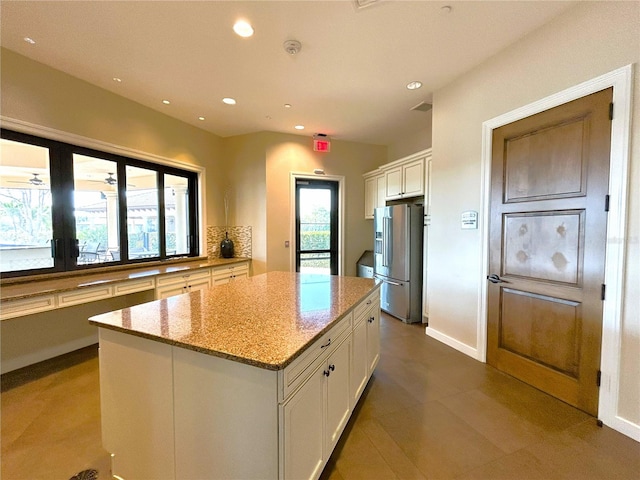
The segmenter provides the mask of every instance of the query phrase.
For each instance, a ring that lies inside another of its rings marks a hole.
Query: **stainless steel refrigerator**
[[[423,207],[419,205],[402,204],[391,206],[376,208],[374,214],[374,277],[382,281],[381,290],[381,309],[407,323],[422,322],[423,217]]]

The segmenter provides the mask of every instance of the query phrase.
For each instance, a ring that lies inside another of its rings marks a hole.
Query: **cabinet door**
[[[402,167],[403,179],[403,197],[419,196],[424,194],[424,159],[422,159],[409,163]]]
[[[368,321],[362,320],[354,327],[352,341],[351,370],[351,393],[352,407],[355,406],[366,385],[368,377],[368,364],[367,341],[367,329]]]
[[[327,366],[323,363],[283,407],[283,414],[284,424],[283,431],[284,479],[318,479],[324,464],[323,449],[323,420],[324,392],[325,377],[323,372]]]
[[[188,291],[191,292],[202,290],[210,287],[210,283],[209,279],[198,279],[193,281],[189,281],[187,285],[188,287]]]
[[[351,345],[351,335],[330,355],[327,362],[326,395],[327,408],[326,415],[327,448],[325,458],[328,458],[336,445],[345,426],[350,416],[351,411],[350,390],[350,367]]]
[[[380,352],[380,309],[373,306],[366,320],[367,328],[367,352],[368,372],[369,376],[375,368],[379,360]]]
[[[365,219],[372,219],[374,214],[374,209],[376,208],[377,200],[377,177],[365,179]]]
[[[170,285],[163,287],[158,287],[156,290],[156,299],[164,299],[175,295],[179,295],[185,293],[189,290],[187,288],[186,282],[183,282],[179,284]]]
[[[403,193],[402,176],[402,167],[396,167],[385,172],[385,184],[386,186],[385,197],[387,200],[401,198]]]
[[[376,201],[374,207],[376,208],[385,206],[386,190],[385,175],[380,175],[382,176],[376,177]]]

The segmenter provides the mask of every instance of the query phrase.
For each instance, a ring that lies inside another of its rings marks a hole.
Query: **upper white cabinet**
[[[387,164],[383,165],[376,170],[364,174],[365,190],[365,218],[369,219],[373,218],[375,208],[385,206],[386,201],[416,197],[426,195],[427,175],[427,169],[431,156],[431,149],[427,149]]]
[[[385,180],[386,184],[385,199],[391,200],[414,197],[424,195],[424,173],[425,165],[424,156],[416,159],[412,156],[412,160],[408,161],[404,159],[385,166]]]
[[[375,208],[385,206],[386,186],[384,173],[380,171],[375,171],[364,175],[365,185],[365,219],[373,219]]]

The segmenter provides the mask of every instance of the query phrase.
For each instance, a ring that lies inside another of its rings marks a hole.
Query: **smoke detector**
[[[302,46],[300,42],[296,40],[286,40],[283,45],[285,52],[286,52],[291,55],[295,55],[299,53],[300,51]]]

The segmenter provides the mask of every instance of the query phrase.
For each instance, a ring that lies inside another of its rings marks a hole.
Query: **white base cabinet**
[[[227,266],[213,267],[211,272],[213,285],[225,284],[240,278],[247,278],[249,275],[249,266],[247,262]]]
[[[103,445],[112,455],[112,473],[125,480],[140,478],[175,479],[317,479],[334,449],[379,358],[379,293],[377,289],[283,370],[268,370],[100,327],[100,371]]]

